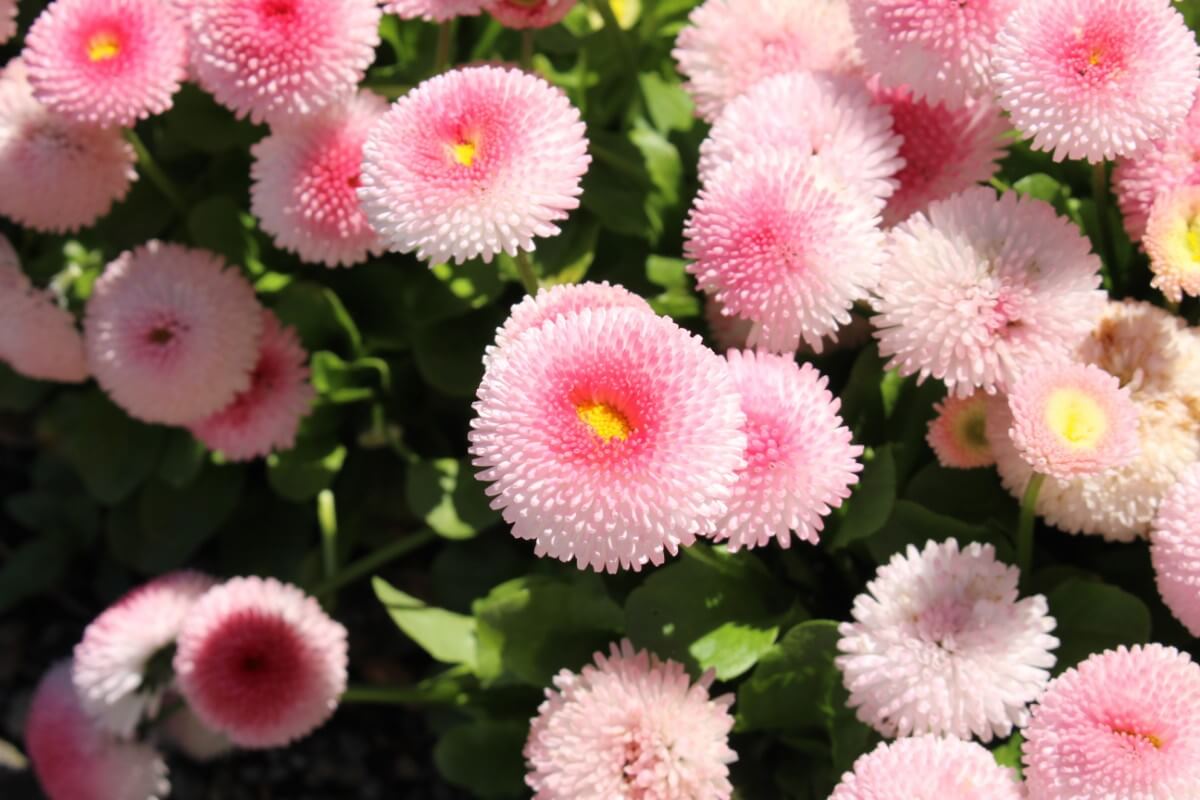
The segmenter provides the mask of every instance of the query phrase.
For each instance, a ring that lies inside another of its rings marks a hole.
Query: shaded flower
[[[1178,187],[1200,185],[1200,103],[1196,103],[1183,124],[1168,136],[1155,142],[1133,157],[1120,159],[1113,171],[1113,187],[1127,232],[1134,242],[1140,241],[1144,235],[1151,209],[1158,196]]]
[[[18,29],[17,24],[17,0],[0,0],[0,44],[4,44],[16,34]]]
[[[402,19],[421,19],[433,22],[443,22],[461,16],[475,16],[481,12],[485,0],[384,0],[383,5],[384,12],[398,15]]]
[[[64,382],[80,382],[87,379],[88,373],[82,338],[71,313],[58,305],[51,291],[36,289],[20,268],[17,255],[6,238],[0,235],[0,359],[18,373],[34,379]]]
[[[1161,194],[1152,207],[1143,243],[1150,258],[1151,271],[1155,274],[1150,284],[1161,291],[1168,300],[1179,303],[1184,295],[1195,296],[1200,294],[1200,186],[1182,186]]]
[[[930,736],[920,736],[880,744],[871,752],[861,756],[855,761],[852,772],[845,773],[828,800],[883,800],[919,797],[942,797],[955,800],[1024,800],[1025,796],[1014,770],[999,766],[990,752],[976,743]]]
[[[576,4],[576,0],[485,0],[482,8],[505,27],[516,29],[533,29],[549,27],[561,21]]]
[[[986,435],[987,395],[980,391],[965,397],[949,396],[934,406],[937,416],[929,422],[926,439],[941,465],[948,468],[967,469],[989,466],[996,462]]]
[[[1151,531],[1151,556],[1159,591],[1165,604],[1194,636],[1200,636],[1200,561],[1200,464],[1195,464],[1184,471],[1180,479],[1164,496]]]

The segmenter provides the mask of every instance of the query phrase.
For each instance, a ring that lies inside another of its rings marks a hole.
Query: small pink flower
[[[1143,243],[1150,258],[1151,269],[1154,274],[1151,285],[1161,291],[1168,300],[1177,303],[1186,295],[1193,296],[1200,295],[1200,186],[1182,186],[1161,194],[1152,207]]]
[[[1185,470],[1179,481],[1168,491],[1162,501],[1151,531],[1151,555],[1158,589],[1166,605],[1194,636],[1200,636],[1200,592],[1196,591],[1200,583],[1200,462]]]
[[[384,12],[398,15],[402,19],[421,19],[433,22],[444,22],[457,17],[478,15],[482,9],[485,0],[384,0],[383,5]]]
[[[1143,238],[1152,206],[1159,196],[1179,187],[1200,185],[1200,103],[1196,103],[1182,125],[1166,138],[1158,140],[1134,157],[1119,160],[1113,172],[1113,186],[1123,217],[1125,227],[1131,239],[1136,242]]]
[[[611,285],[606,281],[599,283],[587,282],[579,284],[568,284],[540,289],[535,296],[527,296],[511,310],[509,317],[497,332],[495,348],[503,349],[527,331],[541,327],[545,323],[586,309],[615,308],[631,308],[653,313],[649,304],[641,297],[618,285]]]
[[[949,800],[1024,800],[1025,794],[1014,771],[998,765],[991,753],[976,743],[930,736],[920,736],[881,744],[855,761],[853,771],[845,774],[828,800],[906,800],[919,797],[934,797]]]
[[[0,44],[4,44],[16,34],[18,29],[17,22],[17,0],[0,0]]]
[[[930,421],[926,438],[941,465],[948,468],[967,469],[989,466],[996,462],[986,435],[987,394],[978,391],[966,397],[949,396],[934,406],[938,416]]]
[[[533,29],[549,27],[561,21],[576,4],[576,0],[483,0],[483,8],[494,18],[506,27],[516,29]]]
[[[20,268],[17,255],[6,238],[0,235],[0,359],[18,373],[34,379],[74,383],[86,380],[88,373],[82,338],[71,313],[60,306],[50,291],[35,288]]]

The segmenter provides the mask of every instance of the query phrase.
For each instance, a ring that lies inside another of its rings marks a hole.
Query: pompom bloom
[[[167,574],[129,592],[95,619],[87,628],[74,653],[73,680],[81,702],[99,725],[126,737],[131,736],[145,713],[155,714],[170,672],[151,674],[152,662],[173,644],[183,622],[197,600],[217,583],[211,576],[185,571]]]
[[[433,22],[444,22],[460,16],[475,16],[481,12],[484,0],[387,0],[383,4],[383,11],[394,14],[403,19],[421,19]]]
[[[251,285],[236,269],[227,269],[216,254],[152,241],[144,247],[120,255],[96,282],[85,317],[85,339],[90,367],[102,387],[131,415],[150,422],[178,425],[190,424],[224,407],[249,386],[262,332],[262,314]]]
[[[1168,300],[1179,303],[1185,295],[1194,296],[1200,294],[1200,186],[1183,186],[1161,195],[1152,208],[1144,241],[1154,275],[1151,285],[1161,291]]]
[[[487,262],[502,251],[514,257],[519,250],[533,251],[535,238],[559,234],[556,224],[579,205],[580,181],[590,161],[580,115],[563,93],[538,77],[513,69],[486,66],[460,69],[434,77],[401,98],[374,128],[366,144],[360,198],[369,220],[390,247],[401,252],[416,251],[419,258],[435,263],[481,257]]]
[[[1008,399],[1013,421],[1009,433],[1019,453],[1039,473],[1065,480],[1098,473],[1129,463],[1137,453],[1137,412],[1126,389],[1122,388],[1117,378],[1094,365],[1066,364],[1031,369],[1012,389]]]
[[[688,26],[681,31],[672,54],[678,63],[680,72],[688,78],[685,87],[695,102],[699,116],[712,122],[726,104],[762,79],[774,75],[805,70],[838,73],[855,73],[861,63],[845,0],[811,0],[807,2],[780,2],[776,0],[708,0],[691,12]]]
[[[1151,556],[1158,588],[1165,604],[1194,636],[1200,636],[1200,463],[1186,469],[1177,484],[1168,491],[1161,504],[1151,532]]]
[[[241,116],[249,115],[252,121],[279,121],[289,117],[309,114],[352,97],[356,87],[375,57],[381,11],[374,0],[191,0],[190,33],[192,67],[200,83],[221,103]]]
[[[1200,796],[1200,731],[1195,724],[1200,715],[1200,669],[1187,654],[1156,644],[1143,647],[1121,648],[1093,656],[1054,680],[1045,692],[1024,735],[1023,756],[1028,795],[1039,800],[1178,800]]]
[[[996,462],[986,435],[987,395],[981,391],[965,397],[950,396],[933,406],[938,415],[929,423],[926,439],[942,467],[962,469],[985,467]]]
[[[4,44],[16,34],[18,29],[17,22],[17,0],[0,0],[0,44]]]
[[[725,313],[755,322],[747,343],[776,352],[794,352],[803,340],[820,353],[823,338],[850,321],[850,309],[857,300],[864,299],[877,283],[884,239],[878,225],[877,204],[859,190],[844,184],[827,164],[802,152],[763,149],[745,157],[734,168],[717,171],[701,191],[685,227],[685,255],[691,262],[688,267],[703,289],[720,301]]]
[[[484,0],[484,9],[494,18],[506,27],[516,29],[533,29],[549,27],[561,21],[576,4],[576,0]]]
[[[875,324],[881,352],[902,374],[943,379],[951,393],[964,397],[979,387],[990,393],[1008,388],[1025,370],[1048,361],[1064,360],[1087,334],[1104,308],[1105,293],[1100,289],[1100,260],[1090,252],[1089,243],[1069,220],[1058,217],[1048,203],[1008,192],[998,199],[992,189],[978,187],[932,205],[927,212],[914,215],[892,231],[878,296]]]
[[[1018,600],[1019,569],[997,562],[992,546],[973,543],[960,550],[955,539],[939,544],[929,541],[921,553],[912,545],[881,568],[853,605],[854,622],[840,625],[837,663],[859,719],[888,737],[928,733],[986,740],[1005,737],[1029,720],[1027,705],[1039,696],[1050,677],[1058,640],[1049,634],[1056,627],[1043,595]]]
[[[118,129],[97,127],[73,122],[48,110],[34,99],[23,62],[13,59],[0,74],[0,187],[37,187],[28,191],[0,191],[0,213],[21,225],[41,231],[54,233],[72,231],[91,224],[106,213],[116,201],[124,197],[137,174],[133,167],[137,156]]]
[[[1200,185],[1200,103],[1196,103],[1182,125],[1171,135],[1154,143],[1135,157],[1120,160],[1113,172],[1113,185],[1126,230],[1133,241],[1140,241],[1144,234],[1152,206],[1159,196],[1179,187]]]
[[[381,254],[385,248],[359,205],[357,189],[361,182],[363,147],[372,126],[387,110],[386,100],[365,90],[347,104],[279,128],[253,147],[251,209],[279,247],[297,253],[303,261],[324,263],[327,267],[349,266]]]
[[[564,669],[554,679],[555,689],[546,689],[546,698],[533,721],[524,754],[530,768],[525,781],[534,791],[534,800],[610,800],[632,796],[646,800],[728,800],[732,793],[727,766],[738,758],[727,742],[734,720],[729,711],[733,695],[710,698],[711,671],[693,685],[682,665],[638,650],[627,640],[611,647],[610,655],[595,653],[595,666],[585,665],[578,675]]]
[[[828,380],[809,364],[799,366],[793,358],[763,353],[731,351],[726,358],[746,416],[747,447],[727,515],[717,526],[716,540],[728,540],[731,550],[766,545],[774,537],[783,548],[790,547],[793,531],[798,539],[816,544],[823,526],[823,517],[849,497],[858,477],[862,447],[852,444],[851,435],[838,413],[841,404],[827,389]]]
[[[852,771],[844,775],[828,800],[899,800],[917,797],[935,797],[957,800],[1024,800],[1025,795],[1014,771],[998,765],[991,753],[976,743],[928,736],[920,736],[877,745],[873,751],[857,758]]]
[[[63,662],[51,668],[42,679],[34,695],[25,725],[25,745],[35,773],[42,788],[50,800],[158,800],[167,796],[169,789],[165,764],[156,752],[147,745],[118,740],[96,727],[80,704],[72,683],[70,662]]]
[[[347,634],[344,626],[329,618],[315,600],[293,586],[272,579],[234,578],[207,593],[193,608],[180,632],[174,665],[180,690],[197,717],[208,727],[225,733],[235,745],[253,748],[282,746],[306,735],[324,723],[336,708],[347,681]]]
[[[671,320],[631,308],[588,309],[546,323],[523,334],[492,355],[478,393],[470,441],[479,479],[490,484],[487,490],[518,538],[536,540],[536,553],[597,570],[639,569],[647,563],[659,564],[700,535],[712,534],[730,496],[746,443],[739,398],[725,362]]]
[[[510,315],[496,335],[496,347],[503,349],[527,331],[540,327],[545,323],[587,309],[616,308],[629,308],[642,310],[653,314],[651,307],[643,298],[619,285],[611,285],[607,282],[596,283],[587,282],[578,284],[567,284],[540,289],[535,296],[527,296],[511,310]]]
[[[1023,0],[998,38],[994,55],[995,79],[1001,103],[1020,132],[1033,138],[1033,149],[1053,151],[1054,160],[1079,157],[1092,162],[1139,153],[1153,141],[1171,134],[1187,116],[1200,81],[1200,46],[1169,0]]]
[[[6,362],[16,372],[35,379],[65,382],[79,382],[85,380],[88,374],[82,338],[71,313],[58,305],[51,291],[36,289],[19,267],[17,255],[6,238],[0,235],[0,361]]]
[[[237,395],[230,404],[214,414],[190,426],[191,432],[210,449],[219,451],[230,461],[243,461],[292,448],[301,421],[310,410],[316,394],[309,381],[308,356],[293,328],[283,328],[274,313],[264,310],[258,360],[252,371],[249,387]]]

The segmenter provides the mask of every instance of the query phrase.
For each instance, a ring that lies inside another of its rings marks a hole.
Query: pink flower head
[[[746,349],[748,337],[755,323],[727,313],[719,301],[711,295],[706,295],[704,299],[704,308],[705,318],[709,326],[711,337],[718,353],[725,353],[731,350]]]
[[[1200,794],[1200,730],[1195,723],[1200,716],[1200,669],[1187,654],[1156,643],[1142,647],[1120,648],[1095,655],[1053,680],[1035,709],[1023,743],[1024,773],[1029,796],[1038,800],[1160,800],[1192,798]]]
[[[363,90],[351,101],[277,129],[253,147],[251,206],[262,227],[281,248],[297,253],[304,261],[325,263],[329,267],[354,265],[385,251],[382,243],[359,205],[357,189],[361,182],[363,147],[372,126],[388,110],[385,99]]]
[[[549,27],[561,21],[576,4],[576,0],[484,0],[483,7],[491,16],[506,27],[516,29],[533,29]]]
[[[996,105],[986,97],[953,108],[915,99],[907,87],[880,89],[876,79],[869,84],[874,88],[876,100],[891,110],[895,133],[903,139],[899,152],[905,166],[894,176],[899,187],[889,200],[883,215],[885,226],[893,226],[919,211],[925,211],[932,203],[991,179],[999,169],[999,160],[1005,155],[1007,124]]]
[[[376,0],[192,0],[190,24],[192,66],[200,84],[240,117],[248,115],[255,122],[273,122],[309,114],[350,99],[375,57],[381,11]]]
[[[1033,149],[1053,151],[1054,160],[1082,158],[1092,162],[1137,154],[1155,140],[1168,136],[1182,123],[1191,106],[1200,80],[1200,48],[1184,20],[1169,0],[1023,0],[998,38],[993,62],[1000,101],[1021,133],[1033,137]]]
[[[1049,678],[1059,640],[1049,634],[1057,625],[1042,594],[1018,600],[1019,569],[996,561],[993,546],[973,543],[960,550],[955,539],[939,544],[929,541],[921,552],[911,545],[882,567],[853,604],[854,622],[840,624],[837,663],[859,719],[889,738],[930,733],[963,739],[1005,737],[1029,720],[1028,704],[1039,697]]]
[[[118,129],[76,123],[48,110],[35,99],[22,61],[14,58],[0,74],[0,187],[36,187],[36,191],[0,191],[0,213],[22,225],[36,230],[54,233],[72,231],[91,224],[106,213],[116,201],[124,197],[137,176],[133,166],[137,157]]]
[[[689,17],[689,25],[680,32],[673,54],[681,71],[688,79],[685,87],[696,104],[699,116],[712,122],[726,104],[764,78],[779,74],[806,70],[836,73],[857,73],[860,62],[846,0],[812,0],[808,2],[780,2],[776,0],[705,0]]]
[[[384,12],[398,15],[402,19],[421,19],[432,22],[444,22],[457,17],[478,15],[482,9],[485,0],[384,0],[383,7]]]
[[[1014,419],[1009,434],[1022,457],[1039,473],[1065,480],[1098,473],[1127,463],[1135,457],[1138,449],[1137,412],[1126,388],[1122,388],[1117,378],[1095,366],[1075,363],[1044,366],[1030,370],[1011,390],[1008,402]]]
[[[778,149],[819,156],[846,182],[877,198],[889,198],[899,185],[894,177],[905,163],[898,156],[902,140],[893,131],[893,122],[887,107],[876,103],[858,78],[799,72],[766,78],[726,105],[701,147],[700,176],[706,183],[717,170],[740,162],[747,154],[768,145]]]
[[[262,314],[251,284],[235,269],[228,269],[216,254],[153,241],[114,260],[96,282],[85,316],[85,339],[91,371],[110,396],[132,416],[150,422],[185,426],[218,411],[249,387],[262,333]]]
[[[948,468],[967,469],[989,466],[996,462],[986,435],[987,405],[987,394],[982,392],[976,392],[966,397],[949,396],[934,406],[937,415],[929,424],[926,439],[941,465]]]
[[[619,285],[611,285],[606,281],[599,283],[589,282],[542,288],[533,296],[527,296],[511,310],[510,315],[496,335],[496,347],[502,349],[527,331],[540,327],[547,322],[587,309],[614,308],[631,308],[653,313],[649,304],[641,297]]]
[[[1154,275],[1151,285],[1161,291],[1168,300],[1179,303],[1184,295],[1195,296],[1200,294],[1200,186],[1182,186],[1161,194],[1152,207],[1144,241]]]
[[[1200,561],[1200,464],[1195,464],[1184,471],[1180,479],[1166,494],[1162,501],[1151,532],[1151,555],[1158,588],[1165,604],[1194,636],[1200,636]]]
[[[991,94],[991,58],[996,37],[1020,0],[978,0],[955,2],[940,0],[848,0],[851,16],[867,70],[881,75],[892,88],[906,83],[917,100],[925,99],[930,105],[943,103],[950,108],[958,108],[974,99]]]
[[[1136,157],[1119,160],[1113,172],[1113,186],[1123,217],[1125,227],[1132,241],[1140,241],[1144,235],[1152,206],[1160,195],[1178,187],[1200,185],[1200,103],[1196,103],[1182,125],[1166,138],[1157,141],[1138,153]]]
[[[147,745],[119,740],[97,727],[79,703],[71,677],[71,663],[63,662],[52,667],[42,678],[34,695],[25,724],[25,745],[36,776],[49,800],[159,800],[166,797],[169,790],[166,765],[156,752]]]
[[[536,553],[597,570],[640,569],[647,563],[658,565],[699,536],[712,534],[730,498],[746,442],[738,394],[725,361],[669,319],[634,308],[587,309],[546,322],[509,342],[490,357],[479,392],[470,437],[474,465],[483,469],[478,476],[518,538],[536,540]]]
[[[90,623],[74,653],[73,680],[81,703],[100,726],[126,737],[131,736],[146,713],[155,713],[166,683],[162,674],[150,674],[153,659],[173,644],[183,622],[197,600],[217,583],[211,577],[197,572],[181,571],[162,576],[127,593]]]
[[[201,762],[209,762],[232,751],[232,745],[225,735],[210,728],[202,723],[192,710],[179,698],[180,705],[165,714],[160,727],[161,734],[168,744],[194,761]],[[169,706],[174,696],[169,696],[165,704]]]
[[[250,748],[279,747],[303,737],[324,723],[336,708],[347,681],[347,633],[343,626],[326,615],[316,600],[291,585],[271,579],[249,577],[232,579],[207,593],[192,609],[180,632],[174,665],[180,690],[199,719],[210,728],[224,732],[235,745]]]
[[[18,29],[17,22],[17,0],[0,0],[0,44],[4,44],[16,34]]]
[[[220,452],[230,461],[243,461],[292,448],[301,421],[310,411],[316,393],[309,382],[308,357],[294,329],[282,327],[274,313],[262,310],[263,324],[257,364],[253,368],[249,386],[235,397],[229,404],[207,418],[189,425],[193,435],[211,449]]]
[[[728,800],[732,793],[727,766],[738,758],[727,742],[734,720],[729,711],[733,695],[710,698],[711,671],[694,684],[681,664],[635,649],[627,639],[618,644],[612,644],[609,656],[596,652],[594,665],[584,666],[578,675],[567,670],[560,671],[532,723],[524,753],[529,769],[525,782],[534,792],[534,800],[610,800],[635,797],[644,800]]]
[[[556,223],[579,205],[580,181],[590,162],[584,125],[564,94],[540,78],[515,69],[485,66],[460,69],[431,78],[400,99],[374,128],[366,144],[360,199],[370,221],[389,246],[401,252],[417,252],[418,257],[434,264],[480,257],[486,262],[502,251],[514,257],[519,250],[534,251],[534,238],[558,235]]]
[[[930,736],[918,736],[878,745],[874,750],[856,759],[852,772],[845,773],[828,800],[905,800],[925,797],[958,800],[1024,800],[1025,795],[1013,770],[999,766],[990,752],[976,743]]]
[[[740,470],[726,517],[717,525],[716,541],[728,540],[732,552],[745,547],[765,546],[774,537],[784,549],[791,545],[793,532],[801,540],[817,544],[824,517],[848,498],[862,468],[858,460],[863,448],[852,444],[851,434],[839,415],[840,403],[827,389],[828,380],[809,364],[798,366],[793,357],[734,350],[726,356],[746,419],[745,466]]]
[[[977,187],[931,205],[927,212],[917,213],[891,231],[874,318],[881,353],[903,374],[942,379],[952,395],[967,396],[979,387],[990,393],[1007,389],[1025,370],[1045,362],[1064,359],[1085,338],[1102,312],[1106,296],[1100,286],[1100,262],[1081,233],[1069,220],[1058,217],[1050,204],[1010,192],[998,198],[990,188]]]
[[[16,372],[35,379],[64,382],[82,382],[88,375],[82,339],[72,314],[60,306],[51,292],[35,288],[20,268],[18,258],[7,239],[0,235],[0,361],[6,362]]]
[[[762,149],[744,157],[735,168],[717,171],[701,191],[686,223],[685,256],[702,289],[720,301],[725,313],[755,322],[747,343],[775,352],[794,352],[803,340],[820,353],[823,338],[851,320],[849,311],[856,301],[866,298],[878,280],[884,240],[875,203],[857,187],[848,186],[821,159],[804,153]]]

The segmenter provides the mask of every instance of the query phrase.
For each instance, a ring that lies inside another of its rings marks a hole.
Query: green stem
[[[140,169],[167,199],[179,214],[183,215],[187,213],[187,207],[182,195],[171,179],[160,167],[144,143],[134,130],[126,129],[123,134],[135,151]]]
[[[445,71],[450,65],[450,52],[452,40],[452,20],[447,20],[439,25],[436,54],[435,59],[435,74],[439,74]]]
[[[1023,583],[1027,582],[1031,575],[1033,552],[1033,545],[1037,500],[1041,489],[1045,481],[1046,476],[1036,472],[1031,475],[1021,503],[1019,520],[1017,545],[1018,563],[1021,573],[1021,579]]]
[[[349,686],[340,699],[344,703],[402,705],[452,704],[459,695],[457,691],[452,693],[436,687],[429,688],[419,685],[406,687],[360,686]]]
[[[538,279],[528,255],[525,251],[519,250],[515,259],[521,281],[528,294],[533,295],[537,294],[539,287]]]
[[[337,573],[337,551],[338,527],[335,496],[331,490],[325,489],[318,494],[317,501],[317,513],[322,545],[322,556],[325,579],[330,581]]]
[[[323,596],[335,591],[359,578],[377,571],[382,566],[423,546],[436,540],[437,534],[429,530],[424,530],[399,539],[351,564],[327,579],[313,591],[314,595]]]
[[[1164,304],[1166,309],[1173,315],[1179,315],[1180,311],[1180,304],[1181,303],[1164,298]]]
[[[534,51],[534,39],[535,33],[533,29],[524,29],[521,34],[521,66],[527,70],[532,70],[532,63]]]

